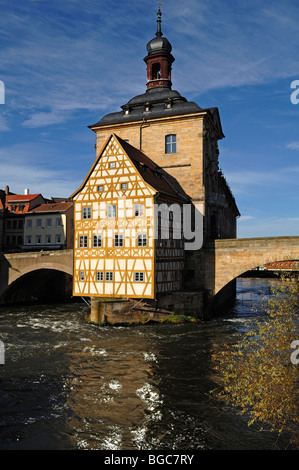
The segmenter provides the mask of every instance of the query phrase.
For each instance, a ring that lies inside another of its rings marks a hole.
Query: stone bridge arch
[[[205,262],[205,290],[209,299],[212,299],[243,273],[259,266],[269,263],[281,261],[299,260],[299,237],[296,236],[292,237],[269,237],[263,238],[231,239],[215,240],[215,242],[209,244],[206,249]]]
[[[55,271],[67,274],[72,277],[73,273],[73,250],[62,250],[60,251],[32,252],[26,253],[21,253],[3,254],[0,259],[0,301],[11,286],[25,276],[38,271]]]

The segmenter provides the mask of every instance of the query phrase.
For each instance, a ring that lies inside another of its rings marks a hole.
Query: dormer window
[[[168,99],[165,103],[165,109],[171,109],[172,107],[172,103],[171,99]]]
[[[145,104],[144,110],[145,112],[149,112],[151,107],[149,103],[147,101]]]
[[[123,110],[124,108],[124,113],[125,115],[129,115],[130,113],[130,108],[128,106],[124,106]]]

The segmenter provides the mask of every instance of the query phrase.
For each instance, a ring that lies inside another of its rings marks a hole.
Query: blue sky
[[[95,158],[95,135],[87,126],[96,122],[105,114],[120,110],[120,106],[146,89],[146,69],[143,60],[146,54],[146,45],[156,31],[157,2],[150,0],[0,0],[1,21],[0,78],[5,86],[5,103],[0,105],[0,189],[8,184],[12,192],[21,193],[28,187],[31,193],[41,192],[45,196],[68,196],[80,186]],[[165,0],[162,9],[162,31],[171,43],[175,59],[172,75],[174,89],[203,108],[218,106],[225,137],[220,143],[220,166],[233,192],[242,215],[238,222],[238,237],[299,235],[299,106],[291,103],[291,82],[299,79],[299,0],[209,0]]]

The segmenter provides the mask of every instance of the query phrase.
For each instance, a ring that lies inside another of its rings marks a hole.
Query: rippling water
[[[133,327],[95,327],[85,323],[84,316],[88,311],[87,305],[75,303],[46,306],[6,307],[0,309],[0,339],[5,343],[5,365],[0,365],[0,449],[89,449],[122,450],[245,449],[272,449],[277,435],[260,431],[256,426],[248,428],[246,418],[237,416],[233,410],[212,398],[209,392],[217,386],[217,379],[211,365],[211,354],[215,356],[223,344],[245,331],[249,321],[257,315],[250,308],[259,302],[261,289],[267,293],[274,280],[239,279],[237,302],[223,317],[202,323],[169,325],[149,325]]]

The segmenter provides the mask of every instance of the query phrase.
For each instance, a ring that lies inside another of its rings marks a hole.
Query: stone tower
[[[161,25],[161,13],[160,8],[157,14],[157,31],[154,38],[147,43],[147,54],[144,60],[147,67],[146,92],[134,97],[121,107],[120,111],[105,115],[96,123],[88,127],[97,134],[96,150],[99,155],[107,138],[113,133],[141,150],[175,179],[187,195],[191,197],[193,204],[200,205],[204,220],[203,235],[204,244],[216,238],[236,238],[236,219],[240,215],[235,200],[225,179],[219,168],[219,156],[218,141],[224,138],[218,108],[202,108],[194,102],[190,102],[177,91],[172,89],[171,71],[174,60],[171,43],[163,35]],[[186,252],[185,267],[185,287],[196,291],[201,289],[204,272],[204,249]]]

